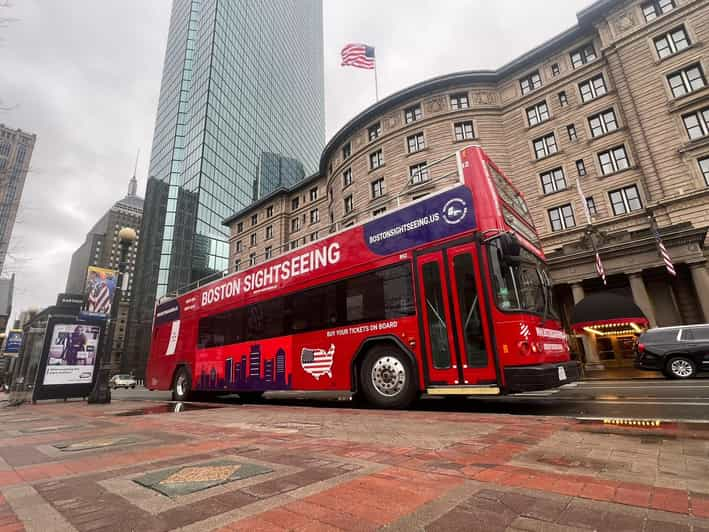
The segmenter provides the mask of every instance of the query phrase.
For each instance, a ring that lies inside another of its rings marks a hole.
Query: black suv
[[[636,353],[635,366],[640,369],[661,371],[668,378],[686,379],[694,376],[698,371],[709,371],[709,324],[671,327],[666,327],[651,329],[640,335],[635,346]]]

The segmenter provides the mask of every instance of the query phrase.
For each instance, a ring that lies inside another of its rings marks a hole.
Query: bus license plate
[[[559,368],[558,366],[558,375],[559,381],[563,381],[567,379],[567,375],[564,367],[560,366]]]

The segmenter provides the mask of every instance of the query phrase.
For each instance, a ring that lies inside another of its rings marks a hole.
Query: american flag
[[[301,352],[301,364],[304,370],[313,376],[317,381],[322,375],[327,375],[332,378],[331,370],[335,351],[335,347],[332,343],[328,351],[317,348],[303,348]]]
[[[352,66],[365,69],[374,69],[376,64],[375,61],[375,51],[374,47],[359,43],[349,43],[341,51],[342,62],[340,66]]]
[[[596,269],[598,275],[602,280],[605,286],[607,283],[605,270],[599,253],[596,251],[595,255],[596,259],[595,263]]]
[[[672,260],[662,240],[657,228],[653,223],[653,231],[659,253],[669,274],[676,277],[676,271]]]
[[[106,283],[102,283],[97,287],[88,295],[88,310],[91,312],[104,313],[108,314],[110,312],[111,302],[111,292]]]

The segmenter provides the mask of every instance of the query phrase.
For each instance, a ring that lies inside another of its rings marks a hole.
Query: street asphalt
[[[605,418],[619,418],[697,421],[709,421],[709,378],[699,378],[688,381],[676,381],[660,379],[647,379],[616,381],[607,380],[585,381],[565,386],[558,390],[491,398],[440,398],[424,397],[414,405],[413,410],[424,411],[484,413],[557,416],[600,419]],[[305,396],[294,393],[275,393],[266,395],[266,402],[276,405],[296,405],[325,408],[361,407],[346,396],[323,394]],[[117,390],[113,392],[115,399],[165,401],[170,399],[170,392],[153,392],[139,387],[134,390]],[[217,402],[224,404],[241,404],[237,395],[218,397]]]

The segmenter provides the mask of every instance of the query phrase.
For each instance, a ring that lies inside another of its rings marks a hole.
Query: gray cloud
[[[0,111],[0,122],[39,135],[5,271],[18,274],[15,310],[52,303],[65,284],[71,253],[83,240],[88,229],[111,204],[125,194],[137,148],[142,150],[138,171],[140,190],[144,189],[161,75],[171,4],[170,0],[124,0],[120,2],[89,0],[15,0],[7,15],[20,20],[0,30],[0,106],[17,105],[12,111]],[[339,66],[339,51],[346,42],[365,42],[377,48],[380,98],[428,77],[461,70],[496,68],[576,23],[575,12],[590,4],[590,0],[448,0],[362,0],[355,2],[324,0],[327,137],[374,100],[373,73]]]

